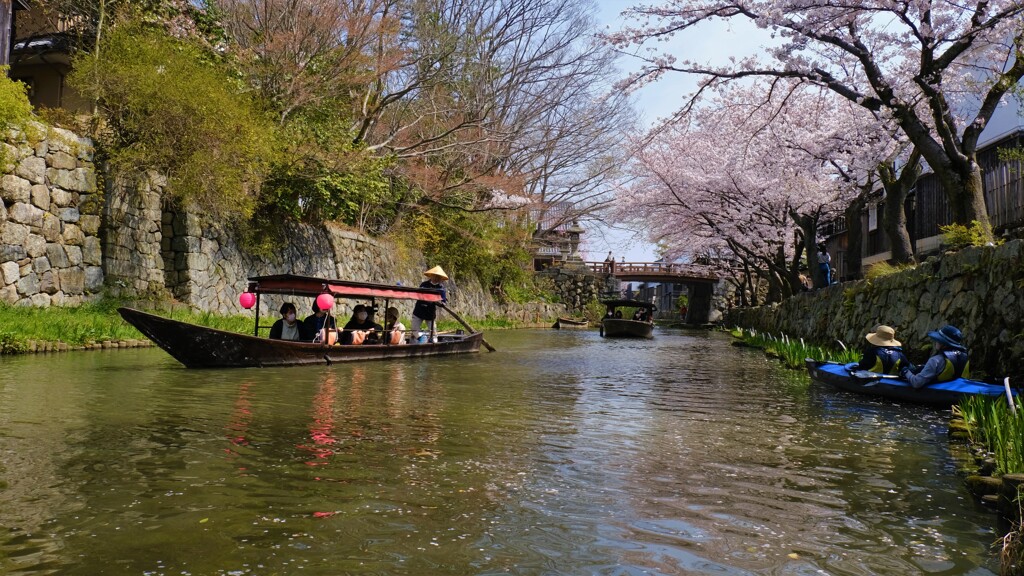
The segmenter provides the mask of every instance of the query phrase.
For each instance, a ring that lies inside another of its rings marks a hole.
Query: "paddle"
[[[864,380],[871,380],[873,381],[863,385],[864,388],[876,386],[880,383],[882,379],[889,379],[900,380],[899,376],[883,374],[864,370],[856,370],[849,372],[853,377]]]
[[[456,320],[472,333],[478,332],[474,329],[456,313],[449,308],[442,302],[438,302],[437,305],[446,311]],[[481,338],[483,345],[491,352],[496,352],[495,348],[489,344],[486,340]]]
[[[876,380],[879,379],[900,379],[900,377],[896,375],[892,375],[884,374],[863,370],[850,371],[851,376],[860,379]]]

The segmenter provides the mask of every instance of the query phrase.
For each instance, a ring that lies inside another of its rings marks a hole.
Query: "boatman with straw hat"
[[[923,367],[916,369],[909,367],[901,369],[900,377],[916,389],[924,387],[937,382],[945,382],[961,378],[970,378],[969,362],[967,349],[963,344],[961,331],[952,325],[946,325],[939,329],[928,333],[928,337],[934,341],[934,352]]]
[[[910,367],[911,363],[906,357],[899,341],[895,339],[895,329],[885,325],[878,325],[874,331],[866,335],[867,344],[864,348],[862,358],[859,363],[852,367],[853,370],[865,370],[890,375],[897,375],[903,367]]]
[[[423,322],[429,322],[429,341],[435,341],[436,303],[418,300],[414,306],[411,324],[411,331],[414,336],[418,336]],[[443,283],[448,280],[448,276],[440,266],[436,266],[423,273],[427,279],[418,287],[441,291],[442,303],[447,301],[446,289]]]

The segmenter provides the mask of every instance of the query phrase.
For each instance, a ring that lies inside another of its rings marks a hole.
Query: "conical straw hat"
[[[440,278],[443,281],[448,280],[448,276],[440,266],[436,266],[424,272],[424,276],[430,277],[432,276]]]

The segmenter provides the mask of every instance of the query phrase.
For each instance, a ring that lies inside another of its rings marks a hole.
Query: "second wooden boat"
[[[654,305],[646,302],[631,300],[608,300],[602,302],[607,308],[607,312],[601,323],[601,335],[605,337],[636,338],[653,338],[653,312],[657,309]],[[622,309],[628,309],[631,318],[624,318]]]
[[[589,320],[586,319],[578,320],[558,317],[552,327],[555,329],[584,329],[589,327]]]

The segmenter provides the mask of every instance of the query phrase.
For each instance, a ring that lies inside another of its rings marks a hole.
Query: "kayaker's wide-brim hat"
[[[960,330],[951,325],[946,325],[936,331],[932,331],[927,334],[930,339],[955,349],[962,350],[966,350],[962,343],[962,334]]]
[[[880,325],[876,327],[875,332],[867,334],[866,340],[873,345],[881,347],[900,347],[902,343],[895,339],[895,329],[885,325]]]
[[[424,276],[438,278],[443,281],[448,280],[448,276],[440,266],[436,266],[424,272]]]

